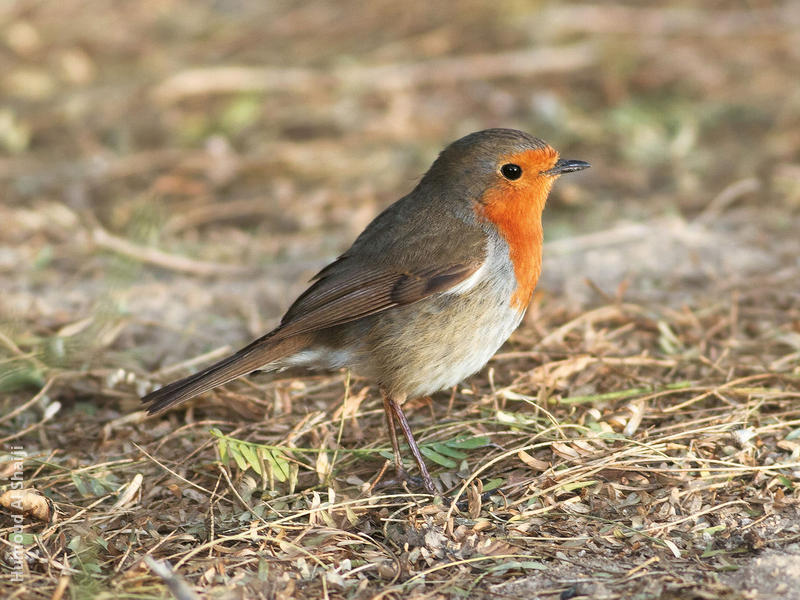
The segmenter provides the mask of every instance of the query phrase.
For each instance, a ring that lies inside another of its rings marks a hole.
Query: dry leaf
[[[468,514],[469,518],[474,520],[480,515],[482,504],[481,496],[482,484],[479,480],[477,486],[475,482],[471,483],[467,491],[468,501]]]
[[[576,460],[580,459],[580,455],[575,449],[568,445],[563,443],[558,442],[554,442],[551,447],[554,453],[562,457],[571,460]]]
[[[544,471],[548,469],[550,464],[544,461],[535,458],[526,452],[521,450],[517,454],[518,458],[526,465],[532,469],[536,471]]]
[[[44,522],[49,522],[54,513],[52,502],[33,488],[18,490],[9,490],[0,495],[0,506],[8,509],[15,513],[33,517]]]

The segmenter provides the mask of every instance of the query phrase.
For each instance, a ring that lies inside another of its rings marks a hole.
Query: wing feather
[[[287,312],[280,326],[272,333],[279,339],[307,332],[336,326],[398,306],[410,304],[437,293],[445,291],[472,275],[480,268],[482,262],[476,262],[424,269],[417,272],[407,271],[366,270],[357,272],[351,277],[329,278],[323,277],[312,285]]]

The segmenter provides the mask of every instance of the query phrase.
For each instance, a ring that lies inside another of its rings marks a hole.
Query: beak
[[[556,176],[563,174],[582,170],[590,167],[591,166],[588,162],[572,159],[559,159],[551,169],[542,172],[543,175]]]

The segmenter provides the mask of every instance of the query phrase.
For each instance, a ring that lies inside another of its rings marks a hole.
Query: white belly
[[[425,396],[453,386],[480,370],[504,343],[518,326],[524,313],[509,309],[504,319],[491,325],[485,324],[461,331],[460,340],[452,340],[452,344],[442,345],[446,350],[439,360],[429,360],[427,367],[420,370],[420,376],[407,392],[409,397]]]

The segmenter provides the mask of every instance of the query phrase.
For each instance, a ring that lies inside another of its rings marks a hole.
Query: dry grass
[[[0,596],[12,598],[168,597],[275,598],[450,598],[454,597],[787,598],[798,587],[800,447],[800,104],[786,84],[800,67],[793,28],[798,3],[652,9],[623,4],[516,6],[500,14],[491,3],[469,2],[457,16],[435,3],[372,3],[368,9],[315,1],[288,7],[171,2],[97,5],[91,15],[69,2],[0,8],[0,83],[10,102],[0,110],[0,287],[0,439],[4,443],[0,495]],[[559,183],[548,210],[545,276],[521,329],[481,373],[455,390],[409,404],[407,412],[430,465],[448,492],[442,504],[384,478],[389,448],[376,388],[347,374],[258,376],[232,384],[162,418],[144,418],[136,398],[150,386],[191,370],[269,328],[310,274],[343,247],[380,208],[408,189],[442,143],[470,130],[493,125],[518,126],[538,133],[573,156],[594,163],[585,177]],[[28,491],[21,521],[6,494],[19,473]]]
[[[783,548],[800,540],[794,492],[800,467],[800,373],[785,340],[800,314],[793,289],[783,299],[794,297],[793,309],[773,312],[767,333],[754,337],[742,332],[754,325],[748,314],[756,311],[763,329],[764,313],[740,295],[737,315],[724,303],[675,313],[664,307],[613,304],[575,316],[582,324],[557,343],[529,345],[519,342],[493,360],[489,378],[412,409],[414,427],[426,448],[453,453],[453,464],[433,469],[450,491],[444,505],[394,486],[383,489],[371,485],[387,454],[379,397],[362,381],[348,382],[341,376],[244,383],[216,393],[190,411],[187,424],[181,411],[158,421],[123,412],[133,401],[83,402],[59,413],[57,426],[36,419],[17,439],[40,439],[49,450],[29,457],[25,483],[52,498],[58,517],[50,526],[29,521],[37,541],[26,549],[31,559],[25,585],[43,596],[65,572],[81,595],[105,591],[135,595],[155,594],[161,585],[139,559],[146,554],[169,560],[182,577],[211,594],[241,588],[247,597],[302,594],[309,597],[436,592],[448,595],[527,584],[538,593],[556,595],[573,584],[581,595],[602,584],[620,595],[644,590],[717,589],[740,559],[768,547]],[[47,398],[120,396],[130,385],[111,385],[96,372],[83,375],[95,390],[79,389],[73,373],[48,379]],[[560,308],[537,309],[536,326],[554,332],[566,318]],[[225,433],[228,459],[221,462],[215,429]],[[458,449],[461,438],[483,438],[482,448]]]

